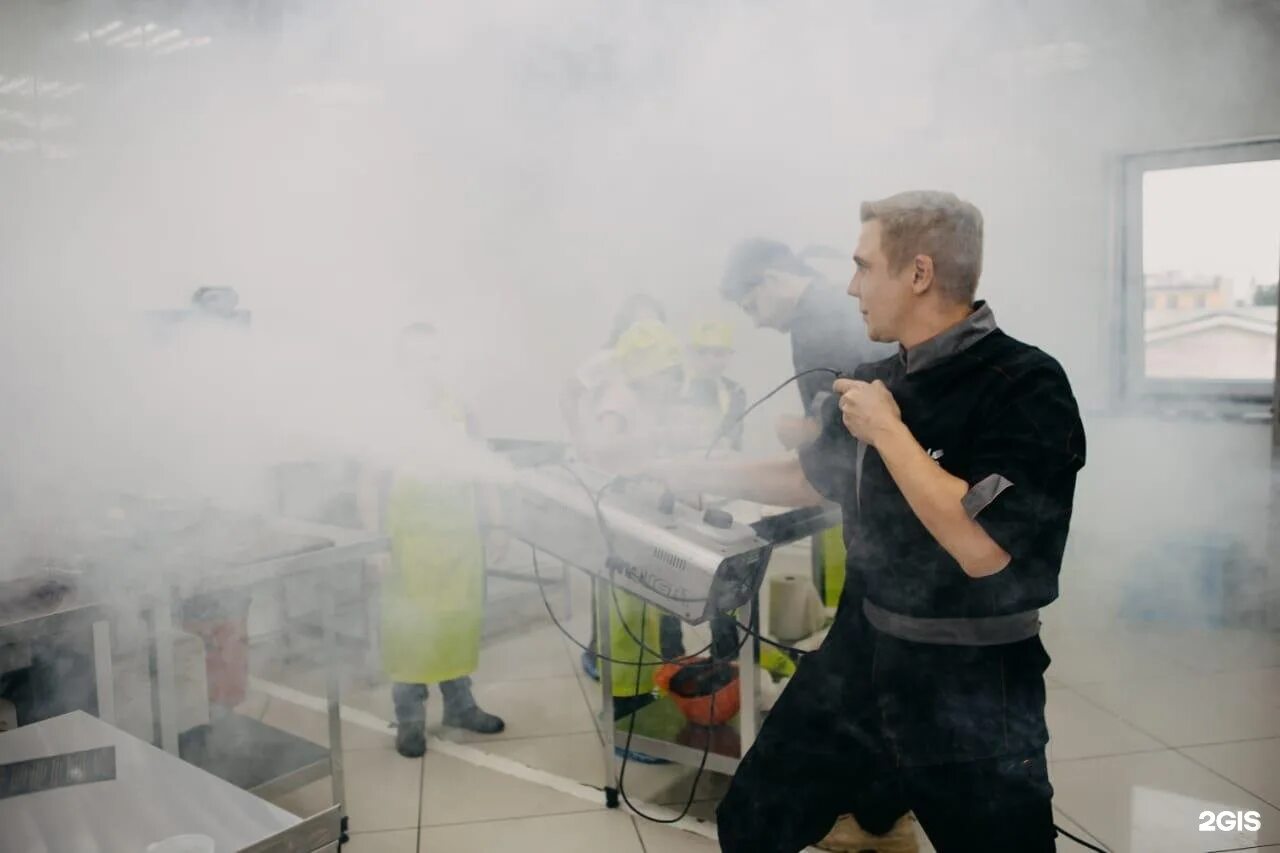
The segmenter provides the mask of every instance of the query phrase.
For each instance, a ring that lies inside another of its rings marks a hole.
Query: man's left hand
[[[834,383],[833,390],[840,395],[839,404],[845,426],[854,437],[872,446],[884,435],[902,424],[900,409],[886,385],[880,379],[870,383],[857,380],[839,379]]]

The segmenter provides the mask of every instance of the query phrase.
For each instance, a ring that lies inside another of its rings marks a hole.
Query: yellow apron
[[[814,536],[814,542],[825,606],[834,607],[838,605],[846,577],[846,550],[843,539],[843,525],[838,525]]]
[[[611,658],[615,661],[641,661],[641,649],[635,638],[644,640],[644,665],[611,663],[612,696],[626,697],[651,693],[654,687],[654,676],[660,664],[661,637],[660,622],[662,610],[653,604],[646,605],[640,598],[619,589],[611,592],[606,585],[603,593],[609,596]],[[637,668],[640,678],[637,690]],[[616,594],[617,605],[611,597]]]
[[[391,541],[392,567],[382,586],[382,652],[385,671],[393,682],[435,684],[469,675],[477,668],[483,617],[484,587],[484,562],[474,486],[464,483],[422,483],[403,477],[393,483],[387,509],[387,531]],[[450,413],[464,421],[460,410]]]

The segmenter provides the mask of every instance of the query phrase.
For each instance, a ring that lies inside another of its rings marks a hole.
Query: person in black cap
[[[850,811],[865,830],[879,834],[911,810],[939,853],[1006,851],[1049,853],[1055,849],[1051,786],[1047,776],[1044,672],[1050,660],[1039,638],[1038,610],[1056,599],[1078,472],[1085,462],[1085,433],[1068,378],[1056,359],[1000,331],[990,306],[973,300],[982,267],[983,222],[979,209],[946,192],[912,192],[865,204],[849,293],[856,298],[872,340],[899,343],[899,356],[859,368],[854,377],[838,379],[818,414],[821,436],[798,453],[770,461],[706,463],[654,470],[675,490],[702,491],[782,505],[806,505],[830,498],[841,504],[850,542],[849,566],[860,582],[847,584],[830,632],[818,651],[805,657],[741,763],[717,814],[721,849],[730,853],[790,853],[822,839],[836,817]]]
[[[801,374],[821,367],[851,376],[860,365],[892,356],[894,348],[870,341],[856,304],[837,286],[829,282],[785,244],[775,240],[757,238],[741,242],[731,253],[721,283],[721,295],[739,305],[759,325],[790,335],[794,373]],[[846,580],[844,530],[836,528],[812,537],[812,571],[814,583],[827,606],[835,606]],[[800,415],[780,417],[776,428],[779,439],[788,450],[799,447],[817,437],[818,430],[812,409],[816,395],[830,389],[833,376],[830,372],[812,372],[797,379],[802,406]]]
[[[839,287],[822,279],[820,274],[782,242],[759,238],[743,241],[731,253],[719,288],[723,297],[739,305],[758,325],[790,335],[794,371],[798,373],[815,368],[835,368],[850,376],[860,364],[889,357],[894,350],[869,340],[857,308]],[[797,380],[803,415],[808,417],[815,395],[831,388],[831,374],[813,373]],[[779,437],[787,448],[797,447],[816,435],[812,427],[805,427],[800,416],[783,419],[778,426]]]

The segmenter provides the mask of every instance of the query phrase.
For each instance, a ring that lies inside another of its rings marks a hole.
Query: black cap
[[[754,237],[739,244],[731,252],[721,281],[720,292],[725,298],[736,302],[740,300],[755,287],[761,283],[766,272],[774,270],[803,275],[818,275],[815,271],[809,266],[785,244],[779,241]]]

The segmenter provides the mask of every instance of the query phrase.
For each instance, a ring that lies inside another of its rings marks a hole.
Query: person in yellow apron
[[[438,684],[444,700],[444,725],[489,734],[505,729],[503,720],[479,708],[472,694],[469,676],[478,666],[485,590],[483,545],[475,486],[464,482],[425,481],[402,475],[391,475],[385,502],[385,529],[391,541],[391,565],[382,585],[382,653],[385,670],[391,681],[397,728],[396,748],[405,757],[419,757],[426,751],[425,708],[429,684]],[[439,419],[470,432],[466,410],[433,375],[440,356],[433,328],[423,323],[406,328],[397,345],[397,361]]]
[[[587,421],[590,427],[583,451],[588,461],[604,470],[616,470],[635,460],[652,458],[670,449],[669,415],[684,379],[682,349],[675,335],[661,322],[646,320],[635,323],[620,336],[614,351],[621,376],[594,397]],[[621,590],[615,590],[609,603],[611,658],[616,661],[643,661],[643,665],[612,664],[611,683],[616,717],[624,717],[651,701],[654,684],[653,679],[662,658],[679,658],[684,652],[679,621],[661,609]]]
[[[746,407],[746,393],[741,385],[724,375],[734,351],[733,330],[726,322],[708,321],[700,324],[693,331],[688,352],[686,381],[681,394],[682,404],[705,412],[708,420],[708,438],[703,447],[691,448],[696,450],[703,449],[716,438],[721,439],[717,447],[741,450],[743,435],[742,415]]]

